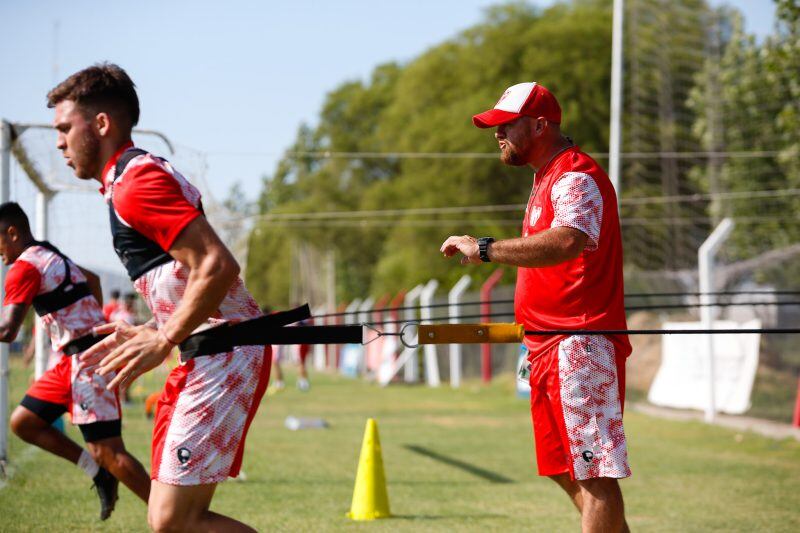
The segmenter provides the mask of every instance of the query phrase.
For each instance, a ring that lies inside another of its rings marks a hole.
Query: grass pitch
[[[290,372],[287,390],[266,398],[252,426],[244,462],[245,482],[227,482],[219,487],[212,509],[236,517],[263,531],[579,531],[578,515],[554,483],[537,477],[527,402],[514,397],[512,376],[503,376],[487,388],[470,382],[460,390],[397,385],[383,389],[363,381],[315,372],[310,393],[297,392]],[[629,523],[633,531],[800,531],[800,443],[790,440],[778,441],[692,422],[665,421],[630,412],[625,418],[633,477],[622,482]],[[146,507],[122,486],[116,511],[105,524],[97,521],[98,503],[87,478],[77,468],[42,451],[37,451],[12,436],[10,441],[13,475],[0,490],[0,531],[146,531]],[[378,420],[392,513],[392,519],[358,523],[347,519],[366,418]],[[123,435],[130,450],[148,466],[151,422],[145,418],[141,399],[126,409]],[[331,427],[323,430],[288,431],[283,424],[287,415],[325,418]],[[20,400],[30,372],[22,369],[17,358],[12,360],[12,404]],[[157,389],[164,375],[152,374],[138,386],[139,393]],[[77,440],[80,432],[69,426],[68,433]]]

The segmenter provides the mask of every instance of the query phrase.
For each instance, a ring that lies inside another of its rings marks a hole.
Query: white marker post
[[[717,311],[711,306],[716,298],[711,294],[715,289],[713,272],[714,260],[717,251],[733,230],[734,224],[730,218],[724,218],[698,250],[698,266],[699,290],[701,294],[701,322],[704,329],[713,329],[714,317]],[[714,421],[716,411],[714,345],[713,334],[706,334],[706,366],[708,377],[708,402],[705,413],[705,421],[709,423]]]
[[[436,346],[431,344],[424,345],[425,365],[426,381],[429,386],[434,387],[440,386],[440,376],[438,363],[437,350]],[[433,304],[433,297],[437,289],[439,284],[437,280],[431,279],[425,286],[421,293],[420,297],[421,311],[420,310],[421,321],[425,321],[430,322],[432,318],[432,310],[430,306]]]
[[[449,312],[450,319],[452,323],[460,323],[460,306],[461,298],[463,294],[471,284],[471,276],[467,275],[463,275],[448,294]],[[461,344],[449,344],[450,378],[450,384],[452,388],[456,388],[460,387],[461,380],[462,360],[462,348]]]

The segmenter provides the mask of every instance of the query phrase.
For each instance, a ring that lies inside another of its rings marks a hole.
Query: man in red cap
[[[555,97],[545,87],[534,82],[517,84],[506,90],[494,108],[473,117],[474,124],[481,128],[495,127],[503,164],[532,167],[535,171],[533,187],[527,205],[520,238],[496,240],[490,237],[450,236],[440,249],[448,257],[462,253],[461,264],[491,262],[518,266],[515,306],[516,319],[527,331],[578,330],[627,330],[624,310],[621,237],[615,190],[603,169],[560,131],[561,109]],[[627,531],[622,496],[617,479],[630,476],[622,417],[624,400],[625,360],[632,350],[626,335],[553,335],[545,333],[525,336],[529,365],[521,374],[529,374],[532,413],[539,474],[554,479],[567,493],[581,513],[583,531]]]

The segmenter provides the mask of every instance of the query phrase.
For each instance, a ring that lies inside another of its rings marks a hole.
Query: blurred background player
[[[294,345],[278,345],[273,347],[273,360],[272,369],[274,378],[271,383],[268,389],[268,394],[273,395],[279,392],[285,388],[284,375],[281,367],[281,363],[292,362],[294,353]],[[300,391],[307,392],[310,388],[306,366],[306,360],[311,348],[310,345],[298,345],[297,351],[298,359],[298,371],[299,375],[296,384],[297,387]],[[272,309],[268,306],[262,306],[262,313],[267,315],[272,313]],[[301,321],[296,325],[301,326],[310,325],[311,321]]]
[[[106,322],[111,322],[111,315],[117,310],[120,305],[120,297],[121,293],[120,290],[115,289],[110,292],[110,297],[109,301],[104,304],[102,309],[104,318],[105,318]]]
[[[99,279],[94,274],[79,267],[49,243],[35,241],[30,231],[28,218],[18,204],[9,202],[0,206],[0,252],[5,263],[10,265],[5,284],[4,312],[0,325],[0,341],[9,342],[13,340],[29,308],[33,306],[49,329],[53,350],[66,354],[33,384],[11,416],[10,425],[15,434],[25,441],[78,465],[95,483],[101,502],[101,519],[105,520],[113,511],[117,497],[117,479],[121,481],[146,502],[149,494],[149,479],[141,463],[126,451],[121,435],[121,412],[116,395],[105,388],[111,377],[96,376],[92,367],[80,368],[77,360],[79,353],[95,342],[93,328],[104,323],[100,303],[101,293]],[[70,412],[73,423],[80,429],[90,453],[50,425],[65,412]]]
[[[126,293],[123,301],[117,305],[116,309],[109,314],[109,322],[114,322],[121,321],[131,325],[137,325],[140,323],[137,317],[135,306],[136,297],[136,293]]]

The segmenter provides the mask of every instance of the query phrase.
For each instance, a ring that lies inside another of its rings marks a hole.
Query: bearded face
[[[54,126],[57,131],[57,148],[61,150],[68,166],[74,169],[75,175],[81,179],[92,179],[98,177],[102,162],[99,161],[100,155],[100,139],[85,111],[81,109],[72,100],[65,100],[58,103],[55,107],[55,115]]]
[[[533,138],[530,120],[528,117],[521,117],[511,122],[498,126],[495,136],[498,141],[499,147],[501,151],[500,158],[503,163],[512,166],[524,166],[529,164],[533,146]]]

